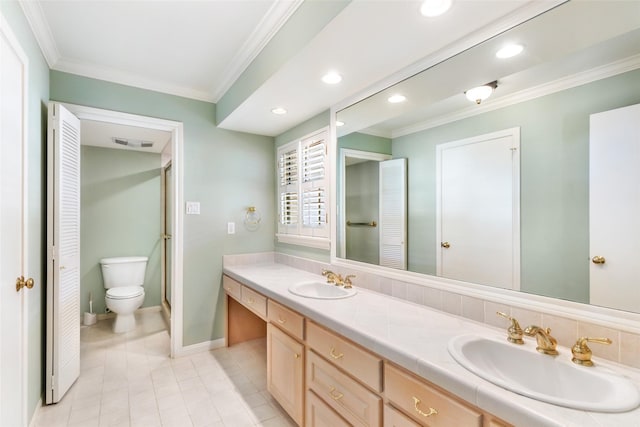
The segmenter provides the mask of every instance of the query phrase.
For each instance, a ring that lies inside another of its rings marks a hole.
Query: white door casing
[[[640,104],[590,115],[590,143],[589,166],[590,170],[589,193],[589,212],[590,260],[584,260],[590,264],[590,304],[632,311],[637,311],[640,306],[640,264],[639,260],[640,254],[640,190]],[[603,258],[603,263],[594,262],[598,256]]]
[[[519,157],[520,133],[518,127],[436,146],[436,254],[437,276],[517,290],[520,286]]]
[[[381,266],[407,270],[407,176],[406,172],[407,164],[407,159],[401,158],[379,162],[379,206],[379,215],[380,251],[379,262]]]
[[[161,130],[171,132],[171,150],[172,178],[169,183],[172,199],[170,208],[172,220],[171,227],[171,240],[170,257],[172,262],[170,279],[172,305],[170,325],[171,357],[176,357],[189,352],[184,348],[183,341],[183,240],[184,209],[183,182],[184,171],[183,160],[183,145],[184,135],[183,124],[180,122],[84,106],[71,104],[62,104],[81,120],[89,120]]]
[[[48,139],[47,255],[47,325],[46,404],[58,403],[78,377],[80,370],[80,180],[80,120],[61,105],[51,102],[49,106]]]
[[[27,425],[27,365],[28,297],[28,289],[16,290],[16,278],[28,275],[27,221],[28,217],[27,141],[28,117],[28,59],[0,11],[0,285],[0,426]]]

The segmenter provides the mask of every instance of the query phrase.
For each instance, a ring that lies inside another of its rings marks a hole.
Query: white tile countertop
[[[359,288],[356,278],[353,285],[358,291],[355,296],[343,299],[323,300],[297,296],[287,291],[290,285],[305,281],[326,281],[322,276],[276,263],[257,264],[225,267],[224,273],[262,294],[295,310],[310,319],[335,331],[388,360],[393,362],[438,385],[465,400],[517,426],[628,427],[640,427],[640,409],[622,413],[599,413],[570,409],[542,402],[511,392],[482,379],[458,364],[449,354],[447,346],[450,339],[461,334],[474,334],[496,339],[506,339],[507,320],[502,330],[378,293]],[[610,369],[632,379],[640,389],[640,371],[594,358],[595,363],[601,368]],[[571,357],[570,349],[558,346],[560,357]],[[535,339],[526,337],[525,346],[535,352]]]

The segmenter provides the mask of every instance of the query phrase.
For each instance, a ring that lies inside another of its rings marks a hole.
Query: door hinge
[[[57,259],[55,257],[55,246],[54,244],[51,248],[51,259],[53,260]]]
[[[55,380],[55,375],[52,375],[51,378],[51,390],[55,390],[54,382]]]

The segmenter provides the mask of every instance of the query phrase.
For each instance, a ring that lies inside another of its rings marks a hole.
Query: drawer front
[[[250,289],[245,286],[242,286],[241,295],[241,302],[248,308],[254,312],[263,319],[267,320],[266,319],[267,311],[267,298],[260,294]]]
[[[471,408],[448,396],[441,391],[387,363],[386,362],[384,375],[385,383],[385,396],[397,407],[409,414],[416,420],[423,425],[435,427],[446,427],[451,426],[464,427],[468,426],[478,427],[482,426],[482,414]]]
[[[231,295],[233,297],[238,300],[242,299],[241,298],[241,291],[242,285],[235,280],[223,274],[223,287],[227,294]]]
[[[379,427],[381,421],[382,399],[378,396],[356,381],[348,377],[327,361],[308,349],[307,356],[306,380],[307,388],[314,392],[339,414],[353,425]]]
[[[305,427],[352,427],[349,423],[342,418],[332,409],[328,406],[318,397],[312,392],[312,391],[308,391],[306,401],[307,403],[306,408]]]
[[[340,367],[376,391],[382,391],[382,379],[381,374],[382,366],[382,362],[380,358],[362,349],[356,345],[337,335],[322,328],[311,322],[307,322],[307,342],[309,346],[332,363]]]
[[[268,300],[268,307],[267,311],[268,315],[268,321],[279,327],[298,339],[303,340],[304,338],[304,317],[281,305],[271,300]]]
[[[389,405],[385,405],[384,410],[384,427],[420,427],[420,425],[412,420],[408,417]]]

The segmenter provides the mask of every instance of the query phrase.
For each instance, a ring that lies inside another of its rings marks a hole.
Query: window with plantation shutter
[[[327,131],[323,130],[280,147],[277,152],[278,164],[278,207],[278,240],[282,242],[329,249],[329,212]]]

